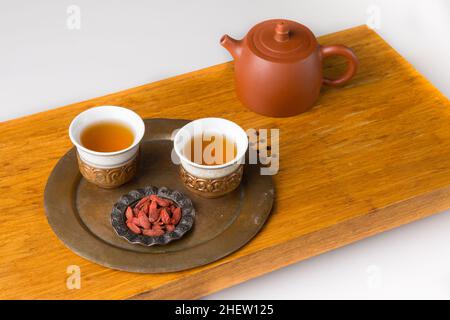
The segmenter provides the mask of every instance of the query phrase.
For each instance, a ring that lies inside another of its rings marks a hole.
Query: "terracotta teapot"
[[[299,114],[312,108],[319,95],[322,84],[332,86],[342,85],[352,78],[357,71],[358,61],[352,50],[342,45],[324,46],[319,45],[313,33],[305,26],[294,21],[279,19],[274,19],[262,22],[254,26],[242,40],[236,40],[225,34],[221,39],[221,44],[230,52],[234,59],[235,77],[237,94],[242,103],[253,111],[267,116],[278,117],[286,117]],[[323,59],[333,55],[340,55],[348,59],[348,66],[343,75],[337,79],[328,79],[323,77],[322,66]]]

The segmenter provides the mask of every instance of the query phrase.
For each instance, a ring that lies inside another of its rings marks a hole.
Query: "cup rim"
[[[225,168],[241,162],[241,160],[245,155],[247,151],[248,147],[248,140],[246,132],[239,125],[234,122],[224,118],[212,117],[208,117],[206,118],[202,118],[194,120],[188,123],[178,130],[173,140],[175,152],[180,159],[192,166],[198,168],[212,170]],[[201,122],[207,120],[216,120],[230,123],[231,124],[236,127],[237,131],[243,136],[245,136],[244,143],[245,143],[245,147],[239,151],[235,157],[231,160],[223,164],[219,165],[204,165],[196,163],[186,158],[178,147],[176,142],[182,131],[184,129],[188,126],[191,126],[197,123]]]
[[[130,109],[124,107],[109,105],[103,106],[98,106],[87,109],[77,115],[71,122],[69,129],[69,136],[71,141],[75,146],[76,148],[81,150],[87,153],[100,156],[109,156],[118,155],[126,152],[134,148],[139,144],[143,137],[145,133],[145,124],[143,120],[137,113]],[[101,152],[92,150],[85,147],[78,143],[74,136],[73,132],[75,123],[85,114],[94,110],[104,109],[110,108],[119,109],[132,114],[134,116],[140,119],[139,128],[138,132],[140,133],[136,137],[134,142],[127,148],[112,152]]]

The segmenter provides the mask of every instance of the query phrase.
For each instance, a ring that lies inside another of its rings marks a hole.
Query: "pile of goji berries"
[[[142,198],[134,207],[128,206],[125,213],[127,226],[134,234],[142,234],[148,236],[160,236],[167,232],[173,231],[181,218],[181,208],[176,205],[173,201],[159,197],[153,194]]]

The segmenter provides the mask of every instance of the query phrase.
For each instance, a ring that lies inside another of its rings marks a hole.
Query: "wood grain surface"
[[[447,99],[373,31],[362,26],[320,37],[320,44],[343,44],[353,48],[360,61],[360,69],[353,81],[341,88],[324,88],[316,107],[306,114],[282,119],[263,117],[246,110],[234,96],[233,63],[227,63],[76,104],[2,123],[0,129],[0,298],[24,299],[29,298],[97,299],[150,298],[197,298],[287,265],[446,209],[450,207],[450,105]],[[276,198],[272,214],[263,230],[247,245],[232,255],[203,267],[176,273],[146,275],[116,271],[94,264],[74,254],[59,241],[47,223],[43,206],[43,191],[49,174],[58,160],[71,146],[67,132],[71,119],[81,111],[98,105],[120,105],[133,109],[144,118],[158,117],[191,119],[214,116],[232,119],[244,128],[280,128],[280,171],[275,178]],[[81,269],[81,288],[69,290],[66,286],[67,268],[73,264]],[[343,69],[344,61],[338,59],[325,61],[326,75],[335,75]]]

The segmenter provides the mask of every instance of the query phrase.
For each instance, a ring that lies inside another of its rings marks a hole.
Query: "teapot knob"
[[[278,23],[277,24],[275,28],[275,35],[274,37],[276,41],[280,42],[284,42],[288,40],[290,31],[288,25],[284,22],[282,21]]]

